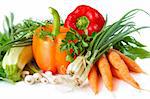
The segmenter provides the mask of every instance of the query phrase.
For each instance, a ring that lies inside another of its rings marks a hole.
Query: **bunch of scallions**
[[[86,54],[81,54],[70,64],[69,65],[67,69],[67,74],[71,75],[74,81],[74,85],[75,85],[79,86],[83,84],[83,83],[86,79],[87,78],[92,66],[94,65],[97,60],[101,57],[101,55],[105,53],[111,48],[118,42],[122,40],[127,36],[132,33],[136,32],[142,29],[149,28],[150,28],[150,27],[146,26],[140,27],[137,28],[135,22],[134,22],[131,20],[135,15],[138,12],[143,12],[149,15],[150,16],[148,13],[141,9],[133,9],[127,13],[120,19],[112,24],[107,26],[106,24],[104,26],[102,30],[94,36],[93,40],[91,41],[87,50]],[[107,24],[107,16],[106,18],[106,22]]]

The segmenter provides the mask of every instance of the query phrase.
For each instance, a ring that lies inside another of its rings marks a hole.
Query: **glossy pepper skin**
[[[62,26],[60,26],[60,18],[58,13],[55,9],[51,8],[49,8],[50,11],[53,16],[54,19],[53,24],[46,24],[46,26],[41,26],[37,29],[35,31],[34,36],[33,34],[32,45],[33,55],[36,62],[40,69],[44,71],[50,71],[54,74],[58,73],[61,74],[65,74],[66,72],[67,67],[69,63],[66,59],[67,54],[66,51],[61,51],[60,49],[62,41],[61,43],[61,41],[65,38],[66,34],[70,29],[69,28],[65,28]],[[41,30],[42,31],[43,31],[53,34],[53,39],[48,36],[48,35],[43,38],[40,37]]]
[[[102,28],[105,23],[105,21],[102,15],[95,9],[89,6],[85,5],[81,5],[79,6],[72,12],[68,15],[65,21],[65,22],[64,26],[69,28],[73,28],[75,30],[80,34],[84,34],[86,32],[84,32],[87,28],[88,34],[88,35],[92,35],[93,32],[99,32]]]

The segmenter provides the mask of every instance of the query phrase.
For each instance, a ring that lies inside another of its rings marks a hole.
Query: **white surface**
[[[50,18],[51,17],[49,13],[47,7],[51,6],[57,9],[59,12],[63,20],[66,18],[66,17],[77,5],[82,4],[87,4],[99,10],[104,16],[108,13],[109,23],[113,22],[121,17],[126,12],[134,8],[140,8],[145,10],[149,12],[150,14],[150,6],[149,8],[150,1],[148,0],[0,0],[0,30],[2,30],[2,21],[4,17],[4,15],[8,15],[10,11],[15,13],[15,15],[16,23],[25,18],[27,18],[31,17],[35,19],[41,20]],[[150,92],[143,91],[139,91],[127,84],[122,81],[115,80],[114,86],[118,86],[114,92],[113,93],[113,94],[108,91],[102,83],[102,80],[101,82],[100,91],[98,95],[94,95],[89,87],[87,87],[83,89],[78,89],[71,92],[63,92],[59,90],[63,88],[60,85],[60,87],[52,85],[44,85],[40,84],[31,86],[27,85],[22,82],[18,83],[15,85],[11,85],[7,83],[3,82],[0,82],[0,99],[4,99],[2,98],[8,99],[12,98],[15,99],[24,98],[22,99],[40,98],[47,99],[45,98],[51,99],[53,98],[76,99],[82,98],[87,99],[93,98],[102,99],[125,99],[129,98],[140,99],[148,99],[150,96]],[[150,90],[150,75],[147,75],[139,74],[137,75],[133,75],[136,80],[138,81],[142,88]],[[150,47],[150,29],[149,29],[142,31],[141,36],[136,36],[136,39],[137,38],[144,43],[149,47]],[[141,25],[149,25],[150,27],[150,17],[145,15],[146,14],[141,14],[137,16],[136,22]],[[142,60],[137,60],[137,62],[146,72],[150,74],[150,59],[146,59]]]

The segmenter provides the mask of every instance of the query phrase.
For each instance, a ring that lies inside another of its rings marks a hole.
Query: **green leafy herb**
[[[145,50],[144,47],[147,47],[136,40],[136,39],[130,36],[128,36],[126,37],[122,40],[116,43],[113,47],[118,50],[125,54],[127,56],[133,59],[134,60],[137,58],[142,58],[140,59],[146,58],[150,58],[150,52]]]
[[[0,48],[1,48],[6,44],[12,40],[5,34],[0,33]],[[0,56],[0,60],[1,62],[6,52],[9,48],[8,45],[6,48],[1,51]]]
[[[45,37],[49,37],[50,39],[54,39],[53,36],[54,38],[53,34],[48,31],[41,30],[40,33],[39,37],[42,39],[45,39]]]
[[[90,40],[91,42],[92,37],[90,37],[86,35],[79,35],[75,30],[71,29],[68,33],[67,31],[66,37],[63,41],[62,39],[61,50],[64,51],[64,50],[67,51],[67,55],[68,54],[66,58],[66,60],[72,62],[74,60],[74,56],[78,56],[79,54],[83,54],[86,50],[88,47]]]
[[[4,33],[1,35],[5,35],[3,36],[5,39],[9,39],[9,41],[5,43],[0,46],[0,53],[2,53],[2,51],[7,50],[10,48],[14,47],[18,47],[22,46],[31,45],[32,41],[32,36],[34,32],[34,30],[38,28],[40,26],[47,24],[47,21],[43,22],[32,21],[34,20],[31,19],[27,19],[22,21],[24,22],[19,23],[16,25],[15,26],[13,22],[14,20],[14,15],[12,12],[10,15],[10,19],[8,16],[5,16],[4,25],[3,23]],[[1,40],[2,41],[1,43],[5,41]]]
[[[6,74],[0,62],[0,77],[5,78],[6,76]]]

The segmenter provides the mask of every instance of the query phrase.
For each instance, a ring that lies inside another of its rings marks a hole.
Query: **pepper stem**
[[[53,16],[53,28],[52,33],[55,37],[56,36],[60,33],[60,17],[58,12],[56,11],[58,10],[53,9],[55,8],[50,7],[48,8],[50,12]]]
[[[78,18],[76,22],[76,27],[80,30],[86,30],[89,24],[89,21],[87,17],[86,16],[82,16]]]

